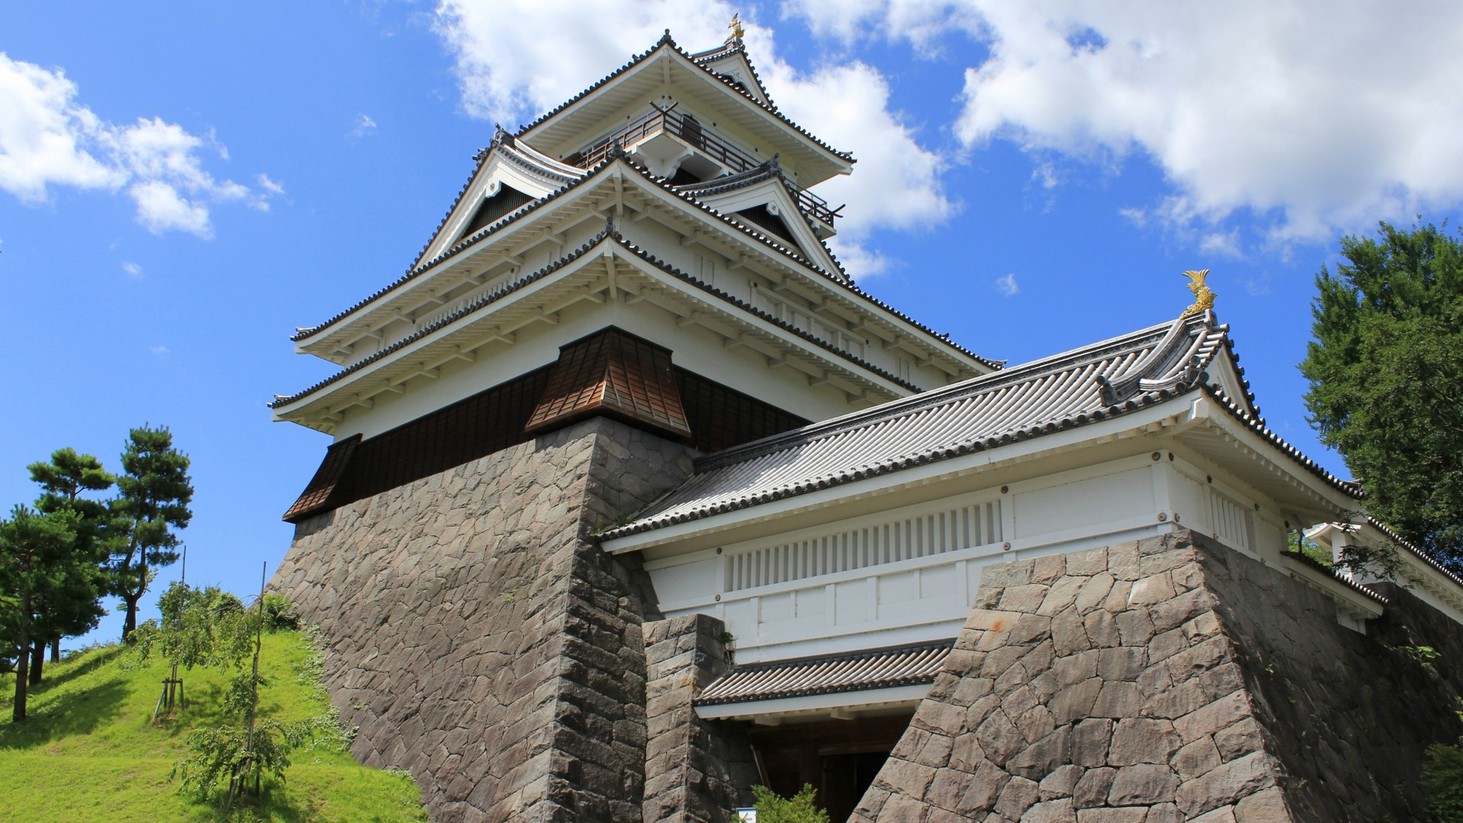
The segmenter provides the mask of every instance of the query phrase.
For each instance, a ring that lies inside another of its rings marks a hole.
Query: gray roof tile
[[[736,667],[710,683],[694,701],[694,705],[705,706],[925,684],[932,683],[953,648],[954,640],[943,640],[930,643],[770,662]]]
[[[609,540],[716,515],[1076,427],[1148,406],[1205,386],[1205,370],[1220,350],[1233,360],[1227,326],[1219,325],[1210,311],[1019,366],[1006,369],[749,444],[698,460],[693,476],[627,524],[604,534]],[[1239,401],[1211,388],[1225,409],[1312,472],[1348,494],[1360,494],[1356,486],[1333,477],[1266,428],[1246,390]]]

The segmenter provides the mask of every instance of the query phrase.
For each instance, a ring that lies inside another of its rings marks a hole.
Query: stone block
[[[1057,767],[1049,774],[1039,781],[1040,796],[1043,801],[1059,798],[1070,798],[1077,782],[1085,771],[1082,767],[1070,763]],[[1066,805],[1070,809],[1070,802]]]
[[[1117,721],[1108,760],[1109,765],[1120,766],[1143,764],[1168,764],[1170,756],[1180,747],[1180,740],[1170,721],[1161,719],[1125,718]]]
[[[1092,644],[1088,637],[1080,615],[1074,611],[1060,612],[1052,618],[1051,625],[1052,640],[1055,653],[1058,657],[1074,654],[1092,648]]]
[[[1072,763],[1084,767],[1097,767],[1107,765],[1107,756],[1111,746],[1115,724],[1113,720],[1090,718],[1077,723],[1073,728],[1071,748]]]
[[[1140,691],[1146,696],[1141,712],[1144,716],[1174,719],[1187,715],[1209,704],[1214,698],[1204,686],[1202,679],[1193,679],[1159,689],[1150,694],[1140,679]],[[1167,676],[1167,669],[1156,669],[1160,672]]]
[[[1003,788],[993,810],[1008,820],[1021,820],[1026,812],[1039,798],[1039,790],[1037,781],[1014,775]]]
[[[1115,578],[1109,572],[1104,571],[1096,574],[1084,582],[1075,599],[1074,604],[1079,613],[1085,614],[1103,603],[1115,582]]]
[[[1257,752],[1223,764],[1196,779],[1186,781],[1178,788],[1174,800],[1185,815],[1192,818],[1216,808],[1234,803],[1243,798],[1275,785],[1277,773],[1274,765],[1264,752]]]
[[[1056,723],[1060,724],[1073,722],[1089,716],[1096,700],[1103,687],[1103,683],[1099,678],[1093,677],[1062,689],[1054,695],[1048,705]]]
[[[999,708],[988,715],[975,732],[976,738],[989,760],[997,766],[1004,766],[1009,758],[1025,748],[1026,744],[1019,730]]]
[[[1032,582],[1046,584],[1053,582],[1067,573],[1066,556],[1058,554],[1036,558],[1033,565]]]
[[[1073,791],[1074,805],[1078,810],[1105,806],[1117,770],[1110,767],[1101,767],[1088,770],[1078,781]]]
[[[1091,576],[1107,569],[1107,547],[1098,548],[1066,554],[1066,574],[1070,576]]]
[[[1136,681],[1146,666],[1147,662],[1146,648],[1125,646],[1120,648],[1105,648],[1098,651],[1098,666],[1097,675],[1106,681]]]
[[[1118,580],[1135,581],[1141,577],[1139,558],[1140,554],[1138,545],[1131,543],[1108,547],[1108,573]]]
[[[1105,808],[1101,809],[1078,809],[1077,814],[1077,823],[1145,823],[1147,812],[1147,808]]]
[[[1009,774],[988,762],[981,764],[969,781],[967,788],[955,811],[973,818],[978,814],[988,813],[992,810],[1006,784],[1012,778]],[[901,818],[890,816],[886,819],[897,820]]]
[[[1090,710],[1091,715],[1095,717],[1122,718],[1139,716],[1143,703],[1143,699],[1136,683],[1130,682],[1107,682],[1102,685],[1099,693]]]
[[[1059,683],[1064,686],[1070,685],[1097,676],[1098,670],[1099,650],[1088,650],[1060,657],[1054,660],[1051,668]]]
[[[1251,711],[1247,695],[1243,692],[1236,692],[1212,702],[1207,705],[1176,720],[1174,726],[1186,744],[1202,736],[1211,735],[1237,722],[1251,717]]]
[[[1163,661],[1189,648],[1189,641],[1182,631],[1178,628],[1156,634],[1148,644],[1148,657],[1150,664],[1155,664]]]
[[[1182,780],[1186,781],[1202,775],[1217,767],[1222,761],[1218,750],[1211,737],[1204,736],[1180,748],[1169,761]]]
[[[1147,608],[1135,606],[1117,613],[1115,616],[1122,645],[1127,646],[1147,646],[1155,633],[1155,629]]]
[[[1253,794],[1240,800],[1234,809],[1236,823],[1287,823],[1293,818],[1281,790],[1276,786]]]
[[[1076,813],[1070,798],[1063,798],[1038,803],[1027,810],[1022,819],[1022,823],[1076,823]]]
[[[1210,636],[1218,631],[1218,624],[1213,615],[1215,605],[1212,595],[1206,590],[1201,588],[1192,590],[1173,596],[1153,605],[1150,612],[1156,631],[1167,631],[1209,614],[1210,620],[1203,623],[1204,628],[1212,626],[1212,630],[1205,632],[1194,630],[1200,628],[1200,624],[1196,624],[1193,628],[1186,628],[1185,635],[1191,639]]]
[[[1065,576],[1057,580],[1047,588],[1046,594],[1036,612],[1041,615],[1052,616],[1073,606],[1080,591],[1087,581],[1084,577]]]
[[[1214,733],[1213,740],[1222,760],[1232,760],[1261,750],[1263,743],[1259,726],[1253,718],[1245,717]]]
[[[1104,610],[1095,610],[1084,615],[1084,628],[1089,639],[1093,646],[1108,648],[1121,646],[1121,639],[1114,616],[1111,612]]]
[[[1175,589],[1170,576],[1167,571],[1156,574],[1150,574],[1134,581],[1127,599],[1129,604],[1151,606],[1164,603],[1174,598],[1175,594]]]
[[[1160,803],[1173,802],[1180,782],[1173,770],[1166,765],[1140,764],[1117,768],[1108,796],[1109,804],[1117,806],[1149,806]]]
[[[1006,588],[1031,584],[1034,567],[1034,562],[1030,560],[1012,561],[987,566],[982,570],[980,582],[981,588]]]
[[[1005,763],[1005,768],[1013,774],[1030,780],[1039,781],[1051,774],[1055,769],[1071,760],[1071,744],[1072,726],[1063,726],[1052,731],[1046,736],[1018,753]]]
[[[1049,591],[1048,585],[1034,584],[1011,586],[1004,589],[998,608],[1003,611],[1035,614]]]

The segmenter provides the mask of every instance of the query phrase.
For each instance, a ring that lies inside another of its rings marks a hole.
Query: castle
[[[293,339],[297,350],[335,364],[330,378],[273,402],[274,416],[333,436],[319,469],[286,514],[297,535],[273,582],[322,631],[329,687],[365,763],[411,770],[436,820],[728,820],[757,783],[788,793],[809,782],[834,819],[1123,821],[1408,819],[1426,808],[1415,774],[1426,742],[1457,738],[1451,699],[1463,686],[1451,664],[1422,667],[1398,649],[1425,644],[1463,661],[1463,582],[1362,515],[1362,489],[1327,473],[1264,426],[1226,327],[1207,309],[1019,366],[982,358],[859,289],[827,248],[840,213],[811,190],[854,162],[779,112],[737,35],[712,51],[687,53],[667,35],[646,52],[514,134],[499,130],[432,238],[402,277]],[[1362,540],[1395,553],[1398,572],[1387,580],[1325,568],[1290,549],[1306,528],[1335,551]]]

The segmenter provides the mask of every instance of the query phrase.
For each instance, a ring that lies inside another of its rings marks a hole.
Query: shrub
[[[264,593],[263,598],[263,610],[264,626],[267,631],[288,630],[299,630],[301,621],[299,616],[294,610],[292,602],[286,597],[275,593]]]
[[[829,823],[829,814],[815,805],[815,789],[809,784],[804,784],[801,790],[790,798],[783,798],[766,786],[754,786],[753,790],[756,801],[757,819],[758,823]]]
[[[1429,805],[1436,818],[1444,823],[1463,823],[1463,747],[1435,743],[1426,750],[1423,768],[1423,782],[1429,797]]]

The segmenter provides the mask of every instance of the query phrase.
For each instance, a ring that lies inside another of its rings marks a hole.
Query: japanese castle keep
[[[272,403],[274,417],[331,435],[322,463],[287,513],[296,537],[272,584],[320,628],[330,691],[364,763],[412,772],[436,821],[726,821],[760,783],[787,794],[810,782],[835,821],[1332,821],[1424,818],[1418,768],[1426,743],[1458,738],[1453,695],[1463,692],[1463,583],[1365,515],[1361,488],[1328,474],[1265,427],[1226,328],[1205,309],[1020,366],[975,354],[861,290],[825,246],[841,215],[814,191],[855,161],[779,112],[737,35],[710,52],[687,53],[669,37],[516,133],[498,131],[428,244],[399,278],[293,339],[296,349],[334,364],[330,377]],[[1371,545],[1396,553],[1398,571],[1384,579],[1328,568],[1287,549],[1302,528],[1322,546]],[[1441,652],[1427,667],[1403,653],[1422,644]]]

